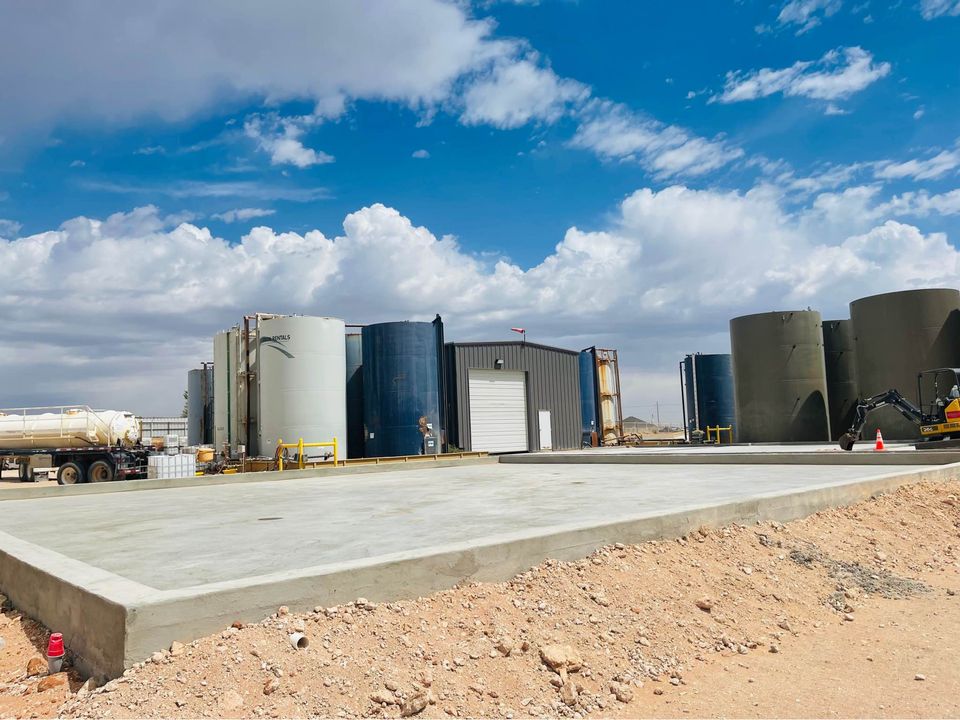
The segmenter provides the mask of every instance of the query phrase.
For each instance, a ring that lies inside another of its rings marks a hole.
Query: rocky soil
[[[466,585],[417,600],[379,604],[360,599],[347,605],[297,615],[284,608],[257,625],[236,625],[186,645],[176,644],[99,689],[73,685],[39,691],[40,677],[25,677],[27,661],[46,642],[43,630],[7,612],[0,633],[6,640],[0,712],[18,716],[60,714],[66,717],[476,717],[797,716],[960,715],[960,665],[953,656],[960,624],[960,486],[921,484],[852,507],[823,512],[795,523],[705,528],[677,540],[605,547],[578,563],[546,562],[506,583]],[[288,637],[297,631],[306,635],[308,647],[295,650]]]

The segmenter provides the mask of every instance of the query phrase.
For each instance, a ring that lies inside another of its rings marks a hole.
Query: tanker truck
[[[21,481],[31,481],[33,463],[40,456],[50,456],[52,465],[57,467],[57,482],[62,485],[90,482],[105,482],[146,477],[150,450],[140,444],[141,430],[140,422],[132,413],[112,410],[93,410],[86,406],[66,406],[0,410],[0,461],[12,460],[18,465]]]

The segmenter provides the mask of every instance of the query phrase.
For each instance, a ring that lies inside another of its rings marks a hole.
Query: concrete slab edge
[[[124,604],[92,591],[88,586],[37,566],[35,557],[14,555],[6,546],[0,548],[0,587],[16,608],[30,617],[37,619],[53,631],[63,633],[68,651],[76,668],[83,674],[95,676],[101,680],[119,675],[124,671],[125,619],[128,611]],[[37,647],[37,655],[45,655],[46,647]]]
[[[583,558],[601,546],[616,542],[633,543],[681,536],[699,527],[772,520],[788,522],[827,508],[852,504],[915,482],[946,482],[960,480],[960,462],[946,466],[929,467],[905,473],[895,473],[852,483],[770,495],[722,505],[697,508],[666,515],[628,519],[600,526],[582,527],[506,541],[439,551],[381,563],[366,562],[329,571],[261,582],[221,583],[218,589],[188,597],[173,595],[131,607],[126,618],[125,667],[139,661],[175,640],[186,642],[225,628],[235,621],[257,622],[275,612],[279,605],[286,605],[295,611],[308,611],[318,605],[327,606],[341,604],[362,596],[378,602],[414,598],[451,587],[465,581],[504,581],[549,558],[571,561]]]
[[[692,453],[684,454],[652,453],[647,455],[616,453],[605,454],[590,452],[579,454],[559,454],[553,455],[545,453],[506,455],[499,456],[499,462],[505,464],[562,464],[567,465],[594,464],[689,465],[749,465],[874,466],[917,465],[923,466],[947,464],[960,462],[960,452],[936,451],[897,451],[899,452],[855,453],[828,452],[820,453]]]
[[[49,498],[175,488],[276,481],[320,477],[333,477],[338,476],[439,468],[496,463],[497,458],[489,457],[442,460],[427,462],[347,466],[335,468],[322,468],[301,470],[253,472],[228,475],[210,475],[158,480],[134,480],[105,483],[34,487],[25,482],[23,486],[0,491],[0,501]]]

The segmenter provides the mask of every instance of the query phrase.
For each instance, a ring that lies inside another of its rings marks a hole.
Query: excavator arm
[[[839,438],[839,445],[843,450],[851,451],[856,441],[860,439],[860,435],[869,413],[879,408],[892,405],[908,420],[918,425],[922,424],[926,419],[921,410],[908,400],[898,390],[892,389],[859,402],[856,409],[855,419],[849,430]]]

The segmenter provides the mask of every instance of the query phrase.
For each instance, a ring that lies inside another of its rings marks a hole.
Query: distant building
[[[658,429],[655,424],[642,420],[634,416],[629,416],[624,419],[624,434],[640,434],[656,432]]]

